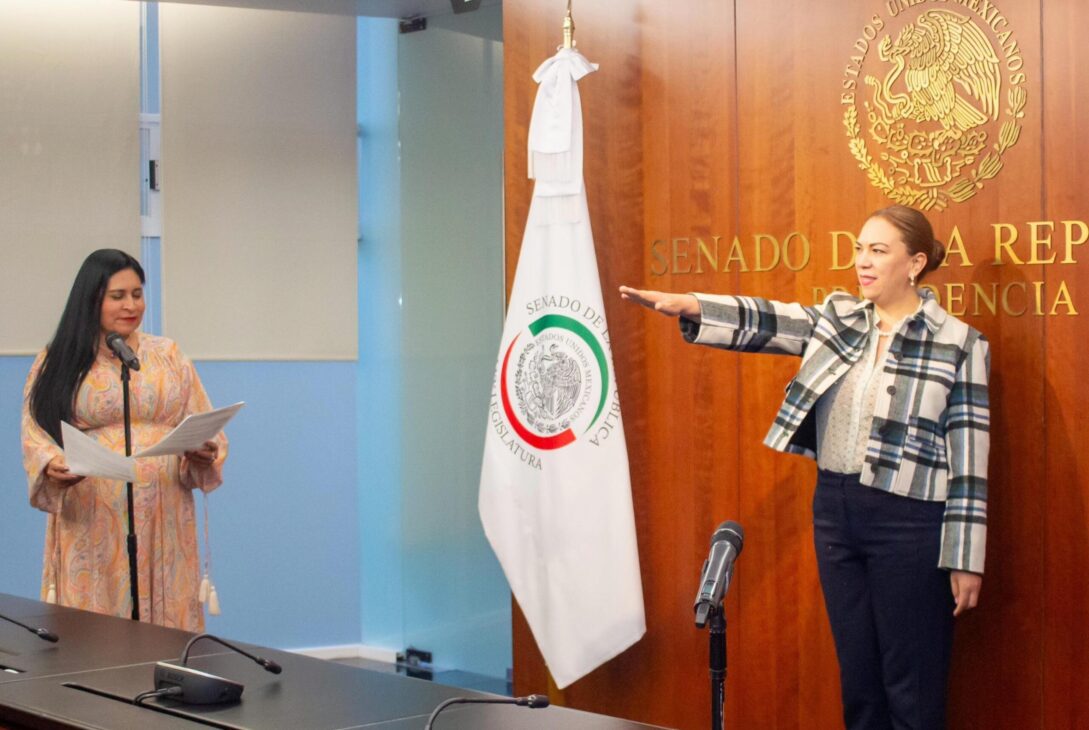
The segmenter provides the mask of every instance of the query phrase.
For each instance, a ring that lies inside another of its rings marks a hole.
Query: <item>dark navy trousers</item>
[[[862,485],[857,474],[845,475],[821,470],[818,475],[813,508],[816,555],[822,588],[840,666],[845,725],[850,730],[937,730],[944,729],[947,682],[952,642],[954,605],[948,571],[937,568],[944,504],[900,496]]]

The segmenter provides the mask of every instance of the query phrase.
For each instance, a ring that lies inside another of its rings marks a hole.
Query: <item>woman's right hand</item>
[[[641,290],[626,286],[620,286],[619,290],[622,299],[631,301],[668,316],[682,316],[696,322],[700,322],[700,306],[696,297],[690,294],[680,294],[648,290]]]
[[[84,476],[74,474],[70,473],[63,456],[56,456],[45,466],[45,474],[48,479],[62,486],[71,486],[83,480]]]

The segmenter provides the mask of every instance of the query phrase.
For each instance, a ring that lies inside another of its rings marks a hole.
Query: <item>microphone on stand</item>
[[[105,342],[110,349],[129,369],[137,371],[140,369],[140,362],[136,355],[121,336],[115,332],[111,332],[106,335]]]
[[[454,704],[510,704],[527,707],[534,709],[548,707],[550,702],[547,696],[535,694],[523,697],[507,698],[481,698],[457,697],[449,699],[439,704],[431,714],[425,726],[425,730],[432,730],[433,723],[441,711]]]
[[[732,576],[733,566],[743,547],[744,531],[738,523],[731,521],[725,521],[717,528],[711,539],[711,548],[708,558],[705,562],[700,580],[700,585],[694,604],[696,626],[702,628],[706,625],[710,612],[721,604],[722,599],[728,588]]]
[[[122,383],[125,444],[125,456],[132,456],[131,420],[129,382],[130,378],[130,370],[136,371],[140,370],[140,363],[135,354],[122,337],[117,332],[108,332],[104,340],[110,349],[123,363],[120,374]],[[128,519],[127,549],[129,561],[130,592],[131,604],[131,618],[136,621],[140,620],[139,580],[137,566],[137,557],[138,549],[135,525],[133,484],[129,481],[126,486],[127,511]]]
[[[720,525],[712,536],[710,553],[704,564],[694,607],[696,627],[705,628],[710,618],[709,639],[709,665],[711,684],[711,729],[720,730],[723,726],[725,699],[725,684],[727,669],[726,625],[725,612],[721,604],[730,582],[735,562],[743,547],[744,533],[740,525],[732,521],[726,521]]]
[[[35,628],[0,613],[0,619],[7,621],[20,627],[34,634],[43,640],[55,643],[59,640],[58,636],[44,628]]]
[[[206,639],[214,641],[252,660],[270,673],[280,674],[283,668],[274,661],[256,656],[214,635],[205,633],[194,636],[186,645],[178,663],[162,661],[156,663],[154,676],[155,690],[141,694],[136,703],[153,696],[169,696],[185,704],[208,704],[239,701],[245,686],[237,682],[186,666],[191,648],[199,640]]]

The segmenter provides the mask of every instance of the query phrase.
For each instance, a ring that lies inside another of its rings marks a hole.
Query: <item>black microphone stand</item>
[[[502,697],[490,698],[456,697],[445,700],[436,707],[427,720],[424,730],[431,730],[438,715],[447,708],[455,704],[506,704],[532,708],[533,709],[550,707],[550,701],[547,696],[535,694],[523,697]]]
[[[128,533],[127,544],[129,561],[130,583],[130,592],[132,605],[131,618],[136,621],[140,621],[137,558],[137,538],[135,529],[134,506],[134,486],[132,482],[127,482],[127,489]],[[132,453],[131,419],[130,408],[130,370],[122,359],[121,364],[121,376],[123,395],[123,413],[124,419],[125,453],[126,457],[130,457]]]
[[[0,614],[0,620],[7,621],[36,635],[43,640],[55,643],[58,641],[58,636],[44,628],[34,627],[3,614]]]
[[[711,608],[710,613],[709,646],[709,663],[711,683],[711,730],[724,730],[725,683],[727,672],[727,653],[725,609],[719,605]]]

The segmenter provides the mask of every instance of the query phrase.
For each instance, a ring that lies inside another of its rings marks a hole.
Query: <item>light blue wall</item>
[[[32,598],[39,598],[45,518],[44,514],[30,507],[27,496],[27,479],[22,467],[20,443],[20,421],[23,389],[26,377],[33,361],[33,357],[0,357],[0,557],[0,591]]]
[[[360,632],[359,562],[359,495],[356,485],[355,362],[197,362],[198,371],[213,402],[219,406],[244,399],[248,404],[227,428],[231,448],[224,485],[210,496],[214,580],[225,612],[219,617],[208,617],[208,631],[281,649],[357,643]]]

